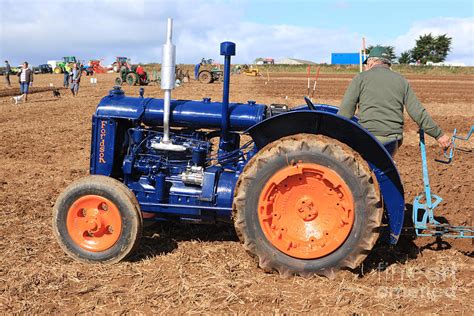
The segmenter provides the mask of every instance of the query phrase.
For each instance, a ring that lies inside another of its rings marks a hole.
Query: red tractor
[[[112,64],[113,67],[113,71],[118,73],[119,72],[120,72],[123,67],[127,68],[127,69],[131,70],[131,62],[130,58],[124,57],[116,57],[116,61]]]

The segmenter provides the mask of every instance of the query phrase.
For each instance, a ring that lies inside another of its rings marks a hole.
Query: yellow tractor
[[[254,65],[242,65],[241,72],[243,74],[249,76],[262,76],[262,74],[260,73],[258,68],[253,66]]]

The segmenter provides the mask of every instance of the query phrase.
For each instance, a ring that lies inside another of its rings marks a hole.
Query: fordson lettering
[[[102,121],[101,124],[100,134],[99,151],[99,163],[105,164],[106,162],[104,158],[105,156],[105,143],[106,131],[105,127],[107,122],[106,121]]]

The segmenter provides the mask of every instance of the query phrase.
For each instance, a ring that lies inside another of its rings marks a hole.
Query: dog
[[[58,98],[62,97],[61,96],[59,89],[54,89],[52,90],[53,94],[53,97]]]
[[[24,95],[18,95],[20,96],[16,96],[12,97],[12,104],[16,105],[20,103],[23,99]]]

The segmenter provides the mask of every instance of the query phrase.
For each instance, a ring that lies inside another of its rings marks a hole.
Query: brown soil
[[[55,242],[51,229],[51,208],[60,191],[75,179],[88,174],[91,116],[98,102],[113,85],[114,74],[98,75],[98,85],[94,87],[84,78],[78,97],[72,97],[68,90],[61,90],[62,98],[53,98],[49,83],[59,87],[62,81],[62,75],[35,75],[35,86],[27,104],[11,105],[11,97],[20,89],[15,85],[14,90],[0,89],[0,147],[3,153],[0,159],[0,309],[3,313],[136,313],[228,312],[291,313],[429,313],[472,314],[474,297],[472,291],[473,249],[470,241],[460,240],[436,244],[432,238],[414,239],[408,230],[396,247],[377,246],[361,268],[354,272],[342,270],[333,281],[319,277],[282,279],[277,275],[264,273],[245,252],[237,240],[232,226],[198,226],[164,223],[147,230],[138,251],[129,261],[110,266],[80,264],[67,257]],[[450,133],[455,126],[463,134],[474,122],[474,76],[417,76],[408,76],[417,95],[444,130]],[[437,214],[456,224],[469,224],[474,212],[474,153],[458,151],[451,165],[435,163],[432,158],[441,156],[441,152],[430,139],[428,145],[429,164],[433,191],[445,199]],[[305,74],[270,74],[270,79],[232,76],[231,101],[255,100],[259,103],[285,103],[292,106],[302,104],[302,97],[306,92]],[[404,144],[395,158],[405,186],[407,204],[422,190],[420,155],[417,145],[416,125],[408,120]],[[338,104],[352,76],[322,74],[314,101]],[[206,97],[222,100],[221,84],[204,85],[193,81],[175,90],[173,97],[195,99]],[[159,87],[145,87],[145,96],[162,97]],[[138,87],[124,87],[127,94],[138,95]],[[464,148],[473,149],[472,141]]]

